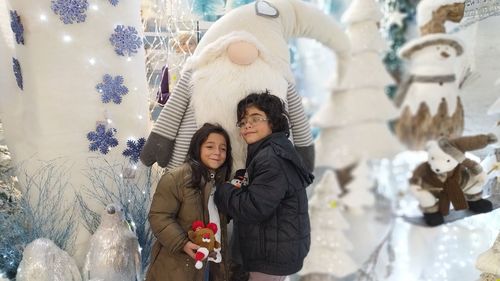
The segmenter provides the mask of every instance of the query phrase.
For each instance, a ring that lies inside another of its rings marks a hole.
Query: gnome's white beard
[[[279,97],[286,103],[287,90],[288,84],[283,73],[268,64],[260,58],[250,65],[244,66],[234,64],[225,56],[217,59],[211,63],[194,70],[192,78],[192,94],[191,105],[194,109],[196,121],[199,127],[206,122],[220,124],[229,133],[232,148],[233,164],[233,173],[237,170],[245,167],[247,145],[239,134],[239,128],[236,127],[237,116],[236,115],[238,102],[251,93],[260,93],[268,89],[270,93]]]

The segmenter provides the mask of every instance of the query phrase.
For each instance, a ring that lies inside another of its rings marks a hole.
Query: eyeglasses
[[[247,123],[251,125],[252,126],[260,122],[265,121],[269,121],[269,119],[259,116],[251,116],[248,118],[242,119],[242,120],[236,123],[236,126],[240,128],[245,127]]]

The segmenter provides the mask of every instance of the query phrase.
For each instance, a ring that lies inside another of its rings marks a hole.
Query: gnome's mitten
[[[206,259],[209,253],[208,249],[203,247],[200,247],[197,251],[195,255],[195,268],[200,269],[203,267],[203,260]]]
[[[140,154],[140,159],[143,164],[147,166],[152,166],[156,161],[160,167],[166,167],[172,155],[174,145],[174,141],[153,132],[151,132]]]
[[[492,211],[493,207],[491,202],[489,200],[483,199],[478,199],[480,200],[472,201],[468,201],[469,209],[474,212],[477,213],[486,213]]]
[[[424,213],[424,220],[428,226],[436,226],[440,225],[444,223],[444,219],[443,215],[439,212],[434,212],[436,213]]]
[[[304,166],[308,172],[312,172],[314,169],[315,153],[314,148],[314,145],[302,147],[295,146],[296,150],[301,157],[303,161]]]

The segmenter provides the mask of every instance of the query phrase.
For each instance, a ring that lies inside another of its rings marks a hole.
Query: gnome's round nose
[[[106,212],[111,215],[111,214],[115,214],[116,210],[114,206],[111,205],[106,207]]]
[[[227,54],[231,61],[236,64],[241,65],[249,65],[253,63],[257,58],[259,54],[256,46],[251,43],[243,41],[241,41],[230,44],[227,49]]]

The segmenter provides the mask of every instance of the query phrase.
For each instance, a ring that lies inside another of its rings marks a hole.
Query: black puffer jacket
[[[312,183],[313,175],[307,172],[293,146],[284,133],[275,133],[249,146],[248,151],[247,165],[248,185],[238,189],[228,183],[218,187],[215,194],[215,201],[220,211],[228,213],[237,223],[237,233],[245,270],[260,272],[273,275],[290,275],[300,270],[310,247],[310,227],[306,187]]]

